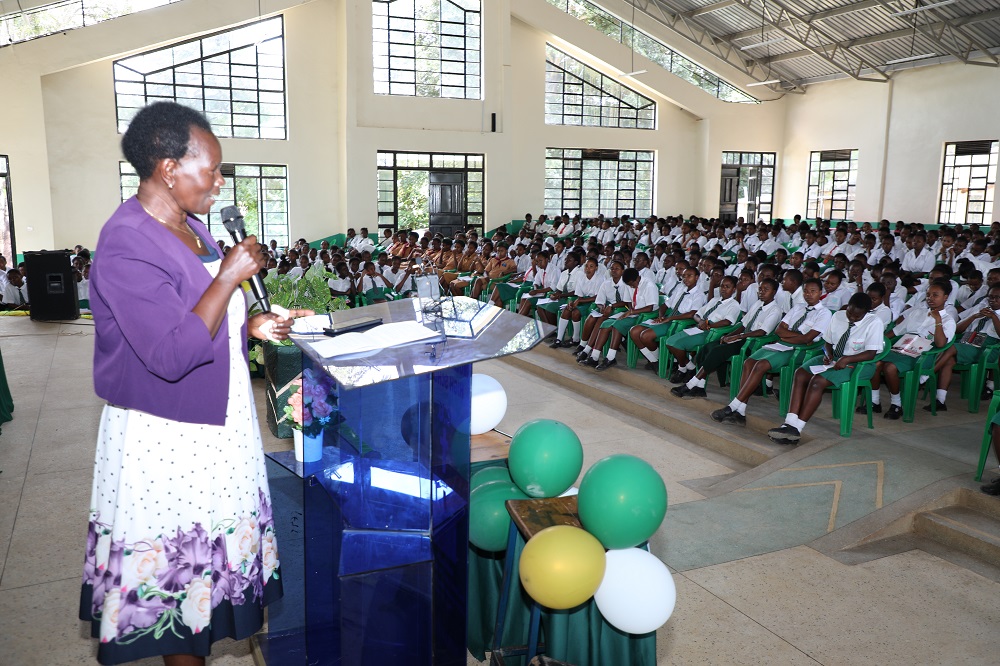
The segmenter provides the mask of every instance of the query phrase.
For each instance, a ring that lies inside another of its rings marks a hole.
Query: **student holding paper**
[[[824,353],[806,360],[795,374],[788,414],[783,424],[768,431],[769,438],[776,443],[788,445],[797,444],[805,425],[820,405],[825,389],[838,386],[849,380],[855,364],[873,359],[884,348],[883,325],[880,319],[871,312],[872,302],[868,294],[854,294],[848,302],[847,308],[834,314],[823,336],[825,343]]]
[[[872,380],[872,405],[874,413],[881,411],[878,389],[883,377],[890,394],[891,404],[883,418],[897,421],[902,415],[900,388],[900,377],[914,368],[920,360],[922,353],[931,347],[940,348],[951,342],[956,330],[956,322],[945,309],[953,284],[951,280],[939,279],[933,281],[927,289],[925,305],[910,309],[892,325],[890,335],[901,336],[884,360],[879,362]],[[927,368],[927,373],[931,372],[933,368]]]
[[[801,290],[806,304],[794,306],[779,324],[775,332],[781,341],[764,346],[755,352],[744,362],[739,391],[729,405],[712,413],[712,420],[720,423],[746,426],[746,405],[767,373],[778,371],[790,362],[796,345],[809,345],[827,330],[833,315],[830,310],[819,305],[823,290],[822,282],[817,278],[811,278],[804,282]]]
[[[676,332],[664,341],[668,349],[677,362],[677,377],[671,377],[679,383],[685,373],[688,379],[695,373],[693,358],[699,348],[707,341],[709,333],[712,329],[730,326],[738,320],[741,314],[739,302],[735,299],[736,285],[736,277],[725,275],[719,285],[720,295],[701,306],[692,316],[695,326]],[[639,348],[649,362],[646,367],[653,371],[657,371],[658,355],[644,348]]]

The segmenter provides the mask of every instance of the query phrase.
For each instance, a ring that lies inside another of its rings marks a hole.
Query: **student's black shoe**
[[[561,340],[557,338],[557,339],[552,342],[549,344],[550,348],[554,349],[558,349],[564,346],[565,343]]]
[[[994,392],[993,389],[987,388],[989,387],[984,387],[983,391],[982,391],[980,399],[986,401],[991,400]]]
[[[991,482],[980,487],[981,491],[987,495],[996,496],[1000,496],[1000,477],[999,477]]]
[[[714,421],[725,424],[737,425],[746,427],[746,417],[743,415],[733,410],[728,406],[721,409],[711,412],[711,417]]]
[[[672,373],[668,379],[671,383],[678,384],[683,384],[690,380],[694,376],[694,372],[690,370],[678,370]]]
[[[856,408],[855,412],[859,414],[867,414],[866,403],[862,403]],[[872,410],[873,414],[881,413],[882,409],[881,404],[872,404]]]
[[[934,401],[937,403],[936,412],[947,411],[947,404],[939,401]],[[924,406],[923,409],[924,411],[931,412],[932,410],[932,403]]]
[[[590,360],[590,355],[586,352],[582,351],[575,355],[579,364],[584,364]]]
[[[644,367],[645,370],[650,371],[656,373],[658,372],[658,362],[647,361]]]
[[[770,429],[767,434],[770,439],[776,443],[784,445],[793,445],[799,442],[801,435],[798,429],[786,423],[776,428]]]
[[[685,399],[704,398],[708,397],[705,389],[701,387],[695,387],[690,389],[681,397]]]
[[[884,414],[884,418],[891,420],[896,420],[900,419],[902,415],[902,411],[900,406],[896,405],[890,405],[887,412]]]
[[[595,370],[600,372],[617,365],[617,359],[610,360],[605,359],[596,364]]]
[[[580,344],[578,344],[576,348],[572,352],[574,356],[579,356],[584,350],[584,345]]]
[[[584,360],[583,365],[590,367],[595,368],[599,365],[599,361],[592,358],[588,358]]]
[[[682,398],[686,396],[690,390],[687,386],[682,384],[682,385],[675,387],[670,390],[670,393],[676,397]]]

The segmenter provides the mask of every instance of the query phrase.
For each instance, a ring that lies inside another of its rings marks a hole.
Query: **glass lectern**
[[[323,456],[317,463],[296,462],[291,451],[268,456],[303,480],[305,587],[304,626],[301,631],[259,638],[258,645],[266,664],[459,666],[466,664],[467,562],[470,443],[469,439],[471,363],[528,350],[540,341],[549,328],[535,321],[471,299],[457,298],[444,304],[410,298],[335,314],[337,324],[365,316],[378,316],[386,323],[417,320],[439,333],[428,341],[329,358],[318,353],[313,344],[331,339],[321,335],[293,336],[303,353],[304,392],[316,389],[309,377],[332,377],[336,406],[323,435]]]

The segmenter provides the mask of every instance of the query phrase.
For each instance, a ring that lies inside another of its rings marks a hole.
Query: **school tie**
[[[18,289],[19,302],[21,305],[25,305],[25,301],[23,293],[19,287]]]
[[[618,285],[616,285],[615,288],[615,298],[614,302],[616,303],[620,301],[621,301],[621,299]]]
[[[851,331],[856,324],[851,321],[847,329],[838,341],[834,351],[834,358],[838,359],[843,356]]]
[[[982,317],[973,331],[973,335],[980,333],[985,327],[988,322],[989,317]]]
[[[801,324],[805,321],[809,314],[814,308],[810,306],[806,308],[806,309],[804,314],[792,325],[791,330],[796,331]]]
[[[765,307],[760,307],[755,313],[745,328],[745,331],[749,332],[753,332],[753,326],[758,316],[762,311]]]
[[[701,319],[708,321],[710,316],[714,311],[720,307],[723,301],[720,298],[720,301],[711,307],[704,315]]]

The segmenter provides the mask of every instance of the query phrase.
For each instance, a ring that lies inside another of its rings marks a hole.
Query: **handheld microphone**
[[[247,238],[244,226],[244,219],[237,206],[227,206],[220,211],[224,227],[229,231],[234,240],[238,244]],[[272,310],[266,288],[259,274],[255,274],[248,279],[252,291],[263,312],[268,312]]]

